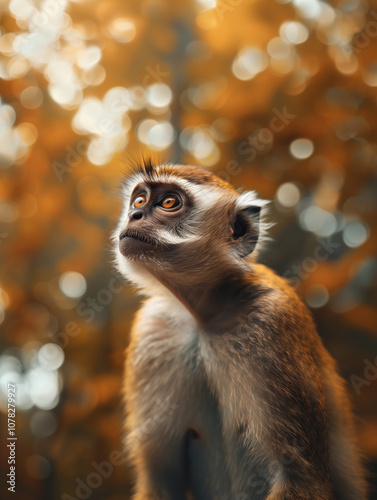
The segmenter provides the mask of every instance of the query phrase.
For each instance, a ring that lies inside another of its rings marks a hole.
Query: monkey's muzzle
[[[120,234],[119,241],[119,247],[121,254],[127,257],[133,255],[137,255],[141,253],[151,252],[158,246],[158,242],[153,238],[139,231],[135,230],[131,230],[127,229]]]

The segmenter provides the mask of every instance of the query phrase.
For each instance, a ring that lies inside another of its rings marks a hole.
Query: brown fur
[[[165,233],[165,240],[155,245],[123,238],[117,251],[119,269],[138,286],[148,297],[134,321],[127,357],[125,380],[126,424],[126,446],[136,474],[135,500],[247,500],[365,500],[365,484],[355,441],[350,407],[343,382],[337,374],[334,362],[323,346],[310,314],[286,281],[245,255],[255,251],[262,224],[258,216],[261,204],[251,193],[240,195],[212,174],[192,166],[160,166],[146,165],[127,183],[125,193],[126,206],[116,234],[123,236],[129,227],[152,238]],[[170,191],[176,183],[184,203],[176,214],[163,214],[155,205],[165,183]],[[149,199],[139,219],[133,219],[134,209],[128,207],[134,185],[147,187]]]

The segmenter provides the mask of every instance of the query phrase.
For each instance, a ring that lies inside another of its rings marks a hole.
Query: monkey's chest
[[[233,411],[227,394],[219,392],[213,379],[219,368],[220,360],[212,349],[203,332],[182,323],[180,327],[172,328],[168,325],[143,337],[142,342],[138,347],[138,355],[139,367],[137,377],[137,385],[139,393],[136,399],[140,405],[137,421],[152,422],[153,433],[148,433],[148,439],[156,441],[156,446],[159,450],[171,448],[172,439],[176,440],[185,457],[185,467],[188,483],[196,499],[205,500],[209,498],[226,499],[232,498],[232,488],[242,492],[248,485],[238,484],[239,471],[248,471],[248,453],[240,436],[235,433],[235,425],[227,426],[227,421],[235,422],[228,412]],[[219,486],[218,477],[223,478]],[[216,476],[210,473],[216,469]],[[226,386],[226,380],[221,384]]]

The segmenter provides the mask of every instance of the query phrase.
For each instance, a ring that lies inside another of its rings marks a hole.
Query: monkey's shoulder
[[[305,306],[288,280],[280,276],[270,268],[260,263],[256,263],[251,267],[247,277],[248,283],[257,290],[264,291],[264,293],[259,294],[272,303],[275,308],[277,302],[281,302],[286,307],[292,306],[301,309],[306,309],[306,306]]]
[[[287,280],[279,276],[271,269],[261,264],[255,264],[252,269],[248,277],[250,293],[251,298],[248,304],[246,317],[249,322],[256,327],[262,325],[265,331],[279,332],[280,336],[291,336],[295,334],[299,336],[310,337],[317,337],[316,329],[310,312]]]
[[[287,295],[293,296],[297,298],[297,296],[293,288],[288,281],[284,278],[278,275],[275,271],[263,264],[259,263],[253,263],[250,267],[250,271],[248,274],[248,279],[253,282],[268,289],[274,289],[278,290]]]

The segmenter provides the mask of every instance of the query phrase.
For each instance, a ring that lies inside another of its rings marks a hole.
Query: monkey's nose
[[[134,212],[130,214],[130,219],[136,220],[140,220],[143,216],[143,212],[139,210],[140,211],[134,211]]]

